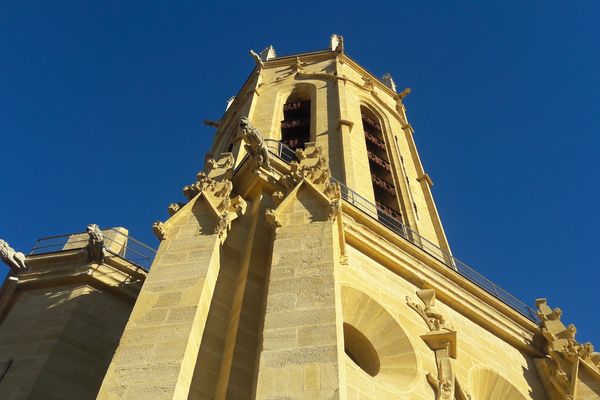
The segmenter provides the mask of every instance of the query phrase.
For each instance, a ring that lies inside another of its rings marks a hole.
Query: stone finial
[[[270,45],[262,51],[259,55],[260,59],[263,61],[267,61],[269,60],[277,57],[276,51],[272,45]]]
[[[253,58],[257,66],[264,67],[264,64],[262,59],[261,56],[252,50],[250,50],[249,53]]]
[[[344,41],[343,36],[336,34],[332,34],[330,40],[330,46],[332,51],[337,51],[335,52],[343,53],[344,51]]]
[[[271,171],[270,158],[270,154],[262,136],[255,127],[253,127],[247,117],[241,117],[239,125],[241,132],[240,136],[245,143],[245,148],[249,155],[255,160],[257,165],[264,168],[269,171]]]
[[[91,224],[87,226],[86,231],[89,236],[87,245],[85,249],[88,255],[88,259],[95,262],[99,263],[103,263],[105,258],[107,254],[104,242],[104,236],[101,230],[97,224]]]
[[[395,92],[396,92],[396,85],[394,80],[390,73],[385,73],[382,77],[382,82],[389,88]]]
[[[18,274],[22,271],[27,269],[25,262],[25,256],[22,252],[17,252],[4,240],[0,239],[0,257],[6,264],[11,270],[14,274]]]
[[[230,97],[227,101],[226,107],[226,111],[228,110],[234,101],[236,97],[234,96]]]

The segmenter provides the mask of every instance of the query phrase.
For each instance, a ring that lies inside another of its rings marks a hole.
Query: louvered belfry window
[[[310,100],[293,100],[291,96],[290,97],[283,107],[283,114],[284,118],[281,122],[281,142],[293,149],[304,148],[305,143],[310,141],[311,109],[311,104]]]
[[[388,155],[386,149],[385,141],[381,125],[376,116],[366,108],[361,107],[361,115],[366,144],[372,183],[373,183],[374,195],[378,214],[402,223],[402,217],[401,213],[398,209],[398,193],[396,188],[393,183],[392,170]]]

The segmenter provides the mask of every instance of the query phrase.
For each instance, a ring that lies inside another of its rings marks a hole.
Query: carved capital
[[[27,269],[25,262],[25,256],[22,252],[18,252],[13,249],[5,240],[0,239],[0,257],[5,264],[10,268],[13,274],[18,274],[23,271]]]

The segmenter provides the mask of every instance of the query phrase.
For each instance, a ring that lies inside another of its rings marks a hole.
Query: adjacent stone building
[[[574,326],[562,324],[560,309],[550,309],[545,299],[538,299],[535,311],[453,256],[432,197],[432,181],[421,164],[402,101],[410,90],[398,91],[390,74],[378,79],[345,54],[342,36],[333,35],[329,49],[279,58],[271,46],[259,54],[251,52],[257,65],[220,120],[206,122],[217,130],[203,170],[183,191],[187,201],[170,204],[166,221],[154,223],[153,228],[161,242],[155,256],[147,247],[153,262],[148,271],[130,256],[132,240],[121,227],[102,231],[91,225],[86,234],[69,236],[58,251],[35,251],[27,257],[1,244],[3,258],[14,271],[0,293],[0,398],[5,399],[273,399],[386,399],[443,400],[600,399],[600,356],[591,345],[576,342]]]

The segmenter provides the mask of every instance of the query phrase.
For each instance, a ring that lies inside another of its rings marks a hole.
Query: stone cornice
[[[372,258],[392,271],[421,288],[434,288],[440,300],[499,337],[528,354],[539,357],[542,353],[534,341],[534,335],[540,330],[535,323],[431,256],[346,203],[343,203],[345,242]]]
[[[91,263],[87,260],[87,256],[79,248],[65,251],[27,256],[27,260],[29,268],[27,272],[20,274],[16,286],[17,291],[27,290],[35,288],[60,286],[65,284],[84,283],[97,288],[108,291],[125,300],[132,303],[135,301],[147,274],[146,271],[121,258],[114,256],[107,256],[103,264]]]

